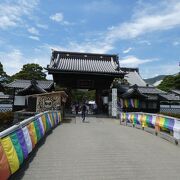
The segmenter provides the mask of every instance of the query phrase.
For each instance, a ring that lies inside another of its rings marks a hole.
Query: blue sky
[[[116,0],[40,0],[0,0],[0,60],[3,65],[6,72],[11,75],[17,72],[22,68],[23,64],[30,63],[38,63],[45,68],[49,64],[51,55],[51,49],[81,52],[97,53],[118,54],[120,61],[120,65],[124,67],[139,67],[142,78],[147,78],[162,74],[173,74],[179,72],[180,52],[180,1],[178,0]]]

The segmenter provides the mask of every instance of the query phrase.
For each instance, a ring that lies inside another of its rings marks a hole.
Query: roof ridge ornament
[[[111,63],[114,69],[118,68],[117,67],[117,63],[116,65],[112,56],[111,58]]]
[[[38,82],[34,79],[31,80],[31,85],[36,86],[37,86]]]

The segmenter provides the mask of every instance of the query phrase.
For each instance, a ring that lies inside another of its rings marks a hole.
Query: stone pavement
[[[77,122],[65,123],[54,129],[52,133],[46,139],[45,144],[39,148],[32,162],[29,163],[29,167],[23,173],[22,179],[27,180],[45,180],[47,179],[56,180],[113,180],[117,179],[145,180],[149,179],[158,180],[180,179],[180,148],[163,139],[152,135],[144,131],[119,125],[118,122],[112,119],[88,118],[86,123],[82,123],[79,117],[76,118]]]

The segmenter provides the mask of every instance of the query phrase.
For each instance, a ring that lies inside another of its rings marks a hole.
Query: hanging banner
[[[112,116],[115,117],[117,116],[117,90],[118,89],[114,88],[112,90]]]

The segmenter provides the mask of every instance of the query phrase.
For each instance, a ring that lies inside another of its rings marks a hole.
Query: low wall
[[[7,112],[12,111],[12,104],[0,104],[0,112]]]
[[[180,105],[160,105],[160,112],[165,113],[169,113],[180,114]]]
[[[22,164],[27,158],[36,146],[41,139],[46,135],[46,133],[55,127],[60,123],[61,119],[61,113],[57,111],[46,111],[48,112],[41,113],[25,120],[5,130],[0,133],[0,179],[2,180],[6,180],[20,168]]]
[[[121,112],[120,115],[120,122],[132,123],[135,127],[135,125],[140,125],[143,127],[148,127],[155,128],[155,131],[158,132],[161,130],[171,132],[169,133],[174,135],[173,136],[176,140],[180,140],[180,119],[167,116],[156,114],[145,113],[139,112],[132,112],[124,113],[126,112]]]

